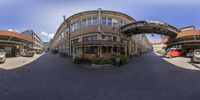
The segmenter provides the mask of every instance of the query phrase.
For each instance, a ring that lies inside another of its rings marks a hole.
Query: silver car
[[[6,61],[6,52],[2,49],[0,49],[0,62],[3,63]]]
[[[191,62],[198,63],[200,63],[200,49],[195,49],[193,53],[193,55],[191,59]]]

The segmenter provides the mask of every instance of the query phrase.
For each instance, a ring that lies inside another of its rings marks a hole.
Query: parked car
[[[191,62],[198,63],[200,63],[200,49],[195,49],[193,53],[193,55],[191,59]]]
[[[178,57],[182,56],[182,49],[176,48],[169,48],[166,53],[165,56],[170,58],[174,57]]]
[[[2,49],[0,49],[0,62],[3,63],[6,61],[6,52]]]
[[[193,55],[193,51],[192,50],[188,51],[188,53],[186,54],[186,58],[187,57],[191,58]]]
[[[33,57],[35,55],[35,51],[29,51],[25,52],[26,53],[22,56],[27,57]]]

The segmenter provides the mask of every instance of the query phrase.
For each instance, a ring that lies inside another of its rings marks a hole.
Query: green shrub
[[[92,64],[99,64],[100,62],[101,61],[97,58],[93,59],[91,61]]]
[[[128,59],[127,56],[123,55],[120,55],[120,62],[121,64],[125,64],[126,63]]]
[[[105,64],[112,64],[113,66],[114,62],[113,59],[105,59],[104,63],[105,61]]]
[[[94,58],[96,59],[92,59],[91,62],[93,64],[114,64],[114,61],[111,59],[106,59]]]
[[[81,55],[78,53],[77,53],[73,55],[73,60],[77,60],[80,61],[81,59]]]

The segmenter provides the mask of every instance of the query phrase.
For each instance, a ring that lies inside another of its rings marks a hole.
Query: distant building
[[[20,34],[16,32],[4,30],[0,30],[0,49],[4,49],[6,53],[7,56],[20,56],[20,55],[25,53],[27,49],[28,50],[29,48],[29,44],[30,46],[33,42],[33,39],[27,36]]]
[[[32,30],[27,30],[21,33],[22,34],[32,38],[33,40],[33,44],[31,45],[31,49],[39,53],[40,51],[41,53],[44,49],[43,43],[39,36]]]
[[[43,42],[44,47],[44,51],[48,51],[50,48],[50,42]]]
[[[170,37],[166,36],[164,37],[159,41],[157,41],[151,42],[153,49],[154,52],[161,53],[166,52],[167,46],[169,39],[169,38]]]

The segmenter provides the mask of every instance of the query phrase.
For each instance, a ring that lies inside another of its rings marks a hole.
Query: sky
[[[195,25],[197,29],[200,29],[200,14],[198,10],[200,9],[200,0],[137,0],[139,1],[133,0],[0,0],[0,29],[5,30],[15,31],[20,33],[28,29],[33,29],[44,42],[48,42],[54,35],[56,31],[63,21],[63,15],[67,15],[65,16],[68,17],[76,13],[89,10],[96,10],[101,7],[103,10],[109,10],[121,12],[129,15],[137,20],[156,20],[166,22],[179,28],[191,25]],[[151,41],[155,41],[160,40],[161,35],[155,35],[153,36],[149,34],[147,38]]]

